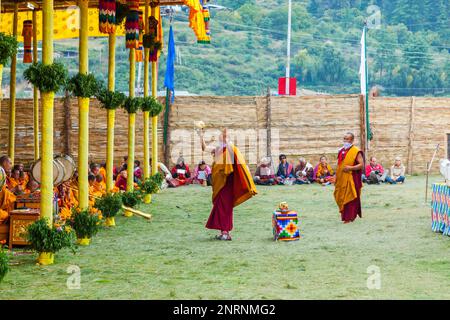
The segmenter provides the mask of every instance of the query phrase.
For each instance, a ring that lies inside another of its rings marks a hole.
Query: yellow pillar
[[[152,117],[152,164],[151,169],[152,167],[152,176],[158,172],[158,144],[157,129],[157,125],[158,117]],[[152,95],[156,100],[157,96],[157,76],[158,78],[157,69],[157,62],[152,62]],[[152,7],[151,14],[155,17],[155,9],[156,8]],[[159,23],[163,23],[160,20]]]
[[[33,91],[33,119],[34,141],[34,159],[36,160],[40,157],[39,144],[39,107],[38,92],[38,88],[34,86]],[[32,16],[33,24],[33,62],[36,63],[38,62],[38,52],[37,29],[37,11],[33,10]]]
[[[113,176],[114,149],[114,137],[115,115],[115,110],[111,110],[107,109],[107,146],[106,169],[106,186],[108,193],[114,188]],[[108,70],[108,91],[115,91],[115,49],[116,37],[115,33],[109,35],[109,47]]]
[[[42,122],[41,171],[41,201],[40,206],[41,212],[41,216],[47,218],[52,225],[53,215],[53,123],[54,93],[41,93],[42,105]],[[43,36],[42,41],[42,60],[44,64],[48,65],[53,63],[53,0],[43,0],[42,7],[42,20],[43,18],[42,32]]]
[[[144,131],[144,163],[143,161],[144,169],[144,179],[150,178],[150,143],[149,139],[150,127],[150,120],[149,111],[143,111]],[[149,48],[144,48],[144,97],[148,97],[149,93]],[[145,0],[145,11],[144,15],[145,29],[145,33],[148,34],[149,30],[148,20],[149,14],[149,0]],[[144,203],[151,203],[151,194],[147,194],[144,198]]]
[[[135,119],[136,113],[130,113],[129,116],[128,146],[127,180],[127,191],[134,191],[134,165],[135,131]],[[129,89],[129,96],[134,98],[135,88],[135,48],[130,49],[130,54],[129,58],[130,64]]]
[[[11,160],[14,164],[15,152],[15,129],[16,107],[16,76],[17,58],[16,54],[11,57],[11,63],[10,86],[10,99],[9,122],[9,136],[8,153]],[[14,8],[13,29],[13,36],[17,39],[18,27],[18,2],[15,2]]]
[[[78,98],[79,114],[79,134],[78,171],[79,193],[79,206],[82,210],[88,208],[89,202],[88,166],[89,138],[89,98]],[[80,16],[79,48],[79,72],[85,74],[89,73],[88,72],[88,0],[79,0]]]
[[[156,174],[158,171],[158,138],[157,134],[158,120],[158,116],[154,116],[156,117],[152,117],[152,171],[152,175]],[[152,62],[152,95],[156,100],[157,96],[157,62]]]

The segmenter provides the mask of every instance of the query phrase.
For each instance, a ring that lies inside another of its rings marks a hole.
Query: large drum
[[[59,155],[55,157],[55,160],[59,161],[62,165],[64,169],[64,173],[63,182],[69,181],[73,176],[75,172],[76,168],[76,164],[75,162],[70,156],[66,155]]]
[[[58,155],[53,161],[53,181],[54,185],[59,185],[64,182],[68,181],[73,176],[75,169],[75,164],[72,158],[68,156],[62,155]],[[34,180],[40,184],[41,182],[41,159],[38,159],[31,167],[31,175]]]

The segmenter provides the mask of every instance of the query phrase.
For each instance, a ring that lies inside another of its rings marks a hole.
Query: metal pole
[[[292,1],[290,0],[288,2],[288,23],[287,44],[287,56],[286,77],[286,95],[289,95],[290,89],[290,66],[291,46],[291,34],[292,14]]]

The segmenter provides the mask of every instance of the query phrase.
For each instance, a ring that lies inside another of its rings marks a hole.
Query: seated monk
[[[32,194],[36,192],[39,192],[40,187],[39,183],[37,183],[34,179],[30,179],[27,184],[26,189],[24,191],[25,194]]]
[[[1,190],[0,193],[0,224],[5,222],[8,218],[9,216],[9,212],[13,210],[16,199],[16,196],[8,189],[6,185],[4,185]]]
[[[309,184],[313,182],[314,182],[314,169],[312,165],[308,162],[307,162],[305,158],[301,157],[300,159],[299,157],[299,163],[294,170],[296,178],[296,183],[299,184]]]
[[[26,189],[26,182],[24,185],[24,183],[20,178],[20,171],[18,167],[14,166],[13,170],[12,168],[11,174],[9,178],[9,187],[8,185],[9,190],[13,192],[16,195],[23,194],[25,189]]]
[[[127,174],[127,169],[125,164],[125,167],[118,175],[116,179],[115,186],[121,191],[126,191],[127,187],[127,179],[128,175]]]
[[[317,167],[316,178],[316,182],[320,183],[323,185],[329,185],[334,182],[334,172],[330,165],[328,164],[326,156],[321,156],[320,158],[320,162]]]
[[[98,174],[95,178],[95,180],[93,184],[93,191],[98,194],[102,194],[100,195],[102,196],[106,194],[106,185],[101,174]]]
[[[78,178],[77,173],[75,173],[73,178],[71,179],[69,184],[68,187],[69,188],[68,197],[65,203],[74,208],[78,207],[79,203],[78,183]]]
[[[25,188],[30,179],[28,174],[24,169],[24,165],[21,163],[20,163],[15,166],[16,167],[19,169],[20,173],[20,180]]]

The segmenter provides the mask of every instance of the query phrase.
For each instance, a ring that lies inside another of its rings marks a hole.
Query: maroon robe
[[[344,205],[344,209],[341,213],[341,217],[342,221],[347,222],[353,222],[357,216],[362,217],[361,202],[360,196],[361,194],[361,190],[363,185],[362,180],[362,170],[352,171],[353,180],[355,185],[357,196],[358,197]],[[338,164],[340,164],[345,158],[349,149],[341,149],[338,154]],[[361,150],[357,155],[361,154],[364,160],[364,155]],[[357,165],[356,158],[353,165]],[[362,167],[364,169],[364,162]]]

